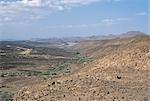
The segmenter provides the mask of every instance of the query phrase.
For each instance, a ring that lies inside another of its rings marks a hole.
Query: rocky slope
[[[14,101],[120,101],[118,100],[125,101],[148,101],[148,97],[150,97],[150,93],[148,89],[150,82],[149,76],[148,74],[150,70],[150,36],[136,36],[131,38],[115,39],[99,41],[92,41],[84,42],[80,43],[81,46],[74,46],[78,49],[84,53],[89,55],[95,57],[95,60],[91,64],[87,65],[78,71],[68,76],[63,76],[55,78],[49,79],[48,81],[22,88],[14,97]],[[80,47],[82,46],[82,50]]]

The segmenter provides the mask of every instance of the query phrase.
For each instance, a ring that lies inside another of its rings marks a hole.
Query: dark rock
[[[65,94],[63,97],[65,98]]]
[[[108,94],[110,94],[109,90],[107,93]]]
[[[117,76],[117,79],[121,79],[121,76]]]
[[[53,82],[52,85],[55,85],[55,82]]]

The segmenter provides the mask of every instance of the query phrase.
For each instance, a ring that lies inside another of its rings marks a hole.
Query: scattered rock
[[[47,96],[49,93],[49,91],[44,91],[43,94],[45,96]]]
[[[65,98],[65,94],[63,97]]]
[[[52,85],[55,85],[55,82],[52,82]]]
[[[107,93],[108,94],[110,94],[109,90]]]
[[[117,76],[117,79],[121,79],[122,77],[121,76]]]
[[[63,81],[57,80],[57,84],[61,84],[62,82]]]

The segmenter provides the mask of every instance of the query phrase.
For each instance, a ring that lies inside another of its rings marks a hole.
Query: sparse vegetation
[[[0,72],[0,77],[17,77],[30,76],[39,76],[37,75],[41,74],[41,72],[31,71],[28,71],[24,72]]]
[[[51,67],[48,69],[49,70],[41,74],[48,77],[49,76],[55,76],[59,74],[66,74],[71,73],[71,69],[70,64],[74,63],[77,64],[81,64],[85,65],[91,62],[92,62],[92,58],[85,56],[81,56],[79,52],[77,53],[79,54],[77,54],[72,58],[69,60],[57,65],[53,67]]]
[[[4,91],[0,91],[0,101],[13,101],[12,96],[13,98],[13,94],[9,92]]]
[[[53,67],[49,67],[51,68],[49,69],[45,72],[41,75],[50,76],[54,76],[58,74],[65,73],[70,73],[70,71],[69,64],[65,63],[62,64],[58,65],[57,65]]]
[[[76,55],[71,59],[76,61],[73,62],[80,64],[87,64],[93,61],[93,59],[92,58],[87,56],[83,56],[79,54]]]

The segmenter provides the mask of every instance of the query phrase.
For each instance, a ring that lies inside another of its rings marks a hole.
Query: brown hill
[[[148,89],[149,87],[149,76],[148,74],[150,70],[150,36],[137,36],[131,38],[115,39],[99,41],[85,41],[78,44],[74,47],[79,50],[84,54],[95,57],[95,60],[90,64],[84,67],[78,71],[71,75],[67,76],[63,76],[56,78],[50,79],[47,81],[36,85],[32,85],[29,87],[24,87],[15,95],[14,100],[17,101],[81,101],[120,101],[118,100],[125,101],[147,101],[150,93]]]

